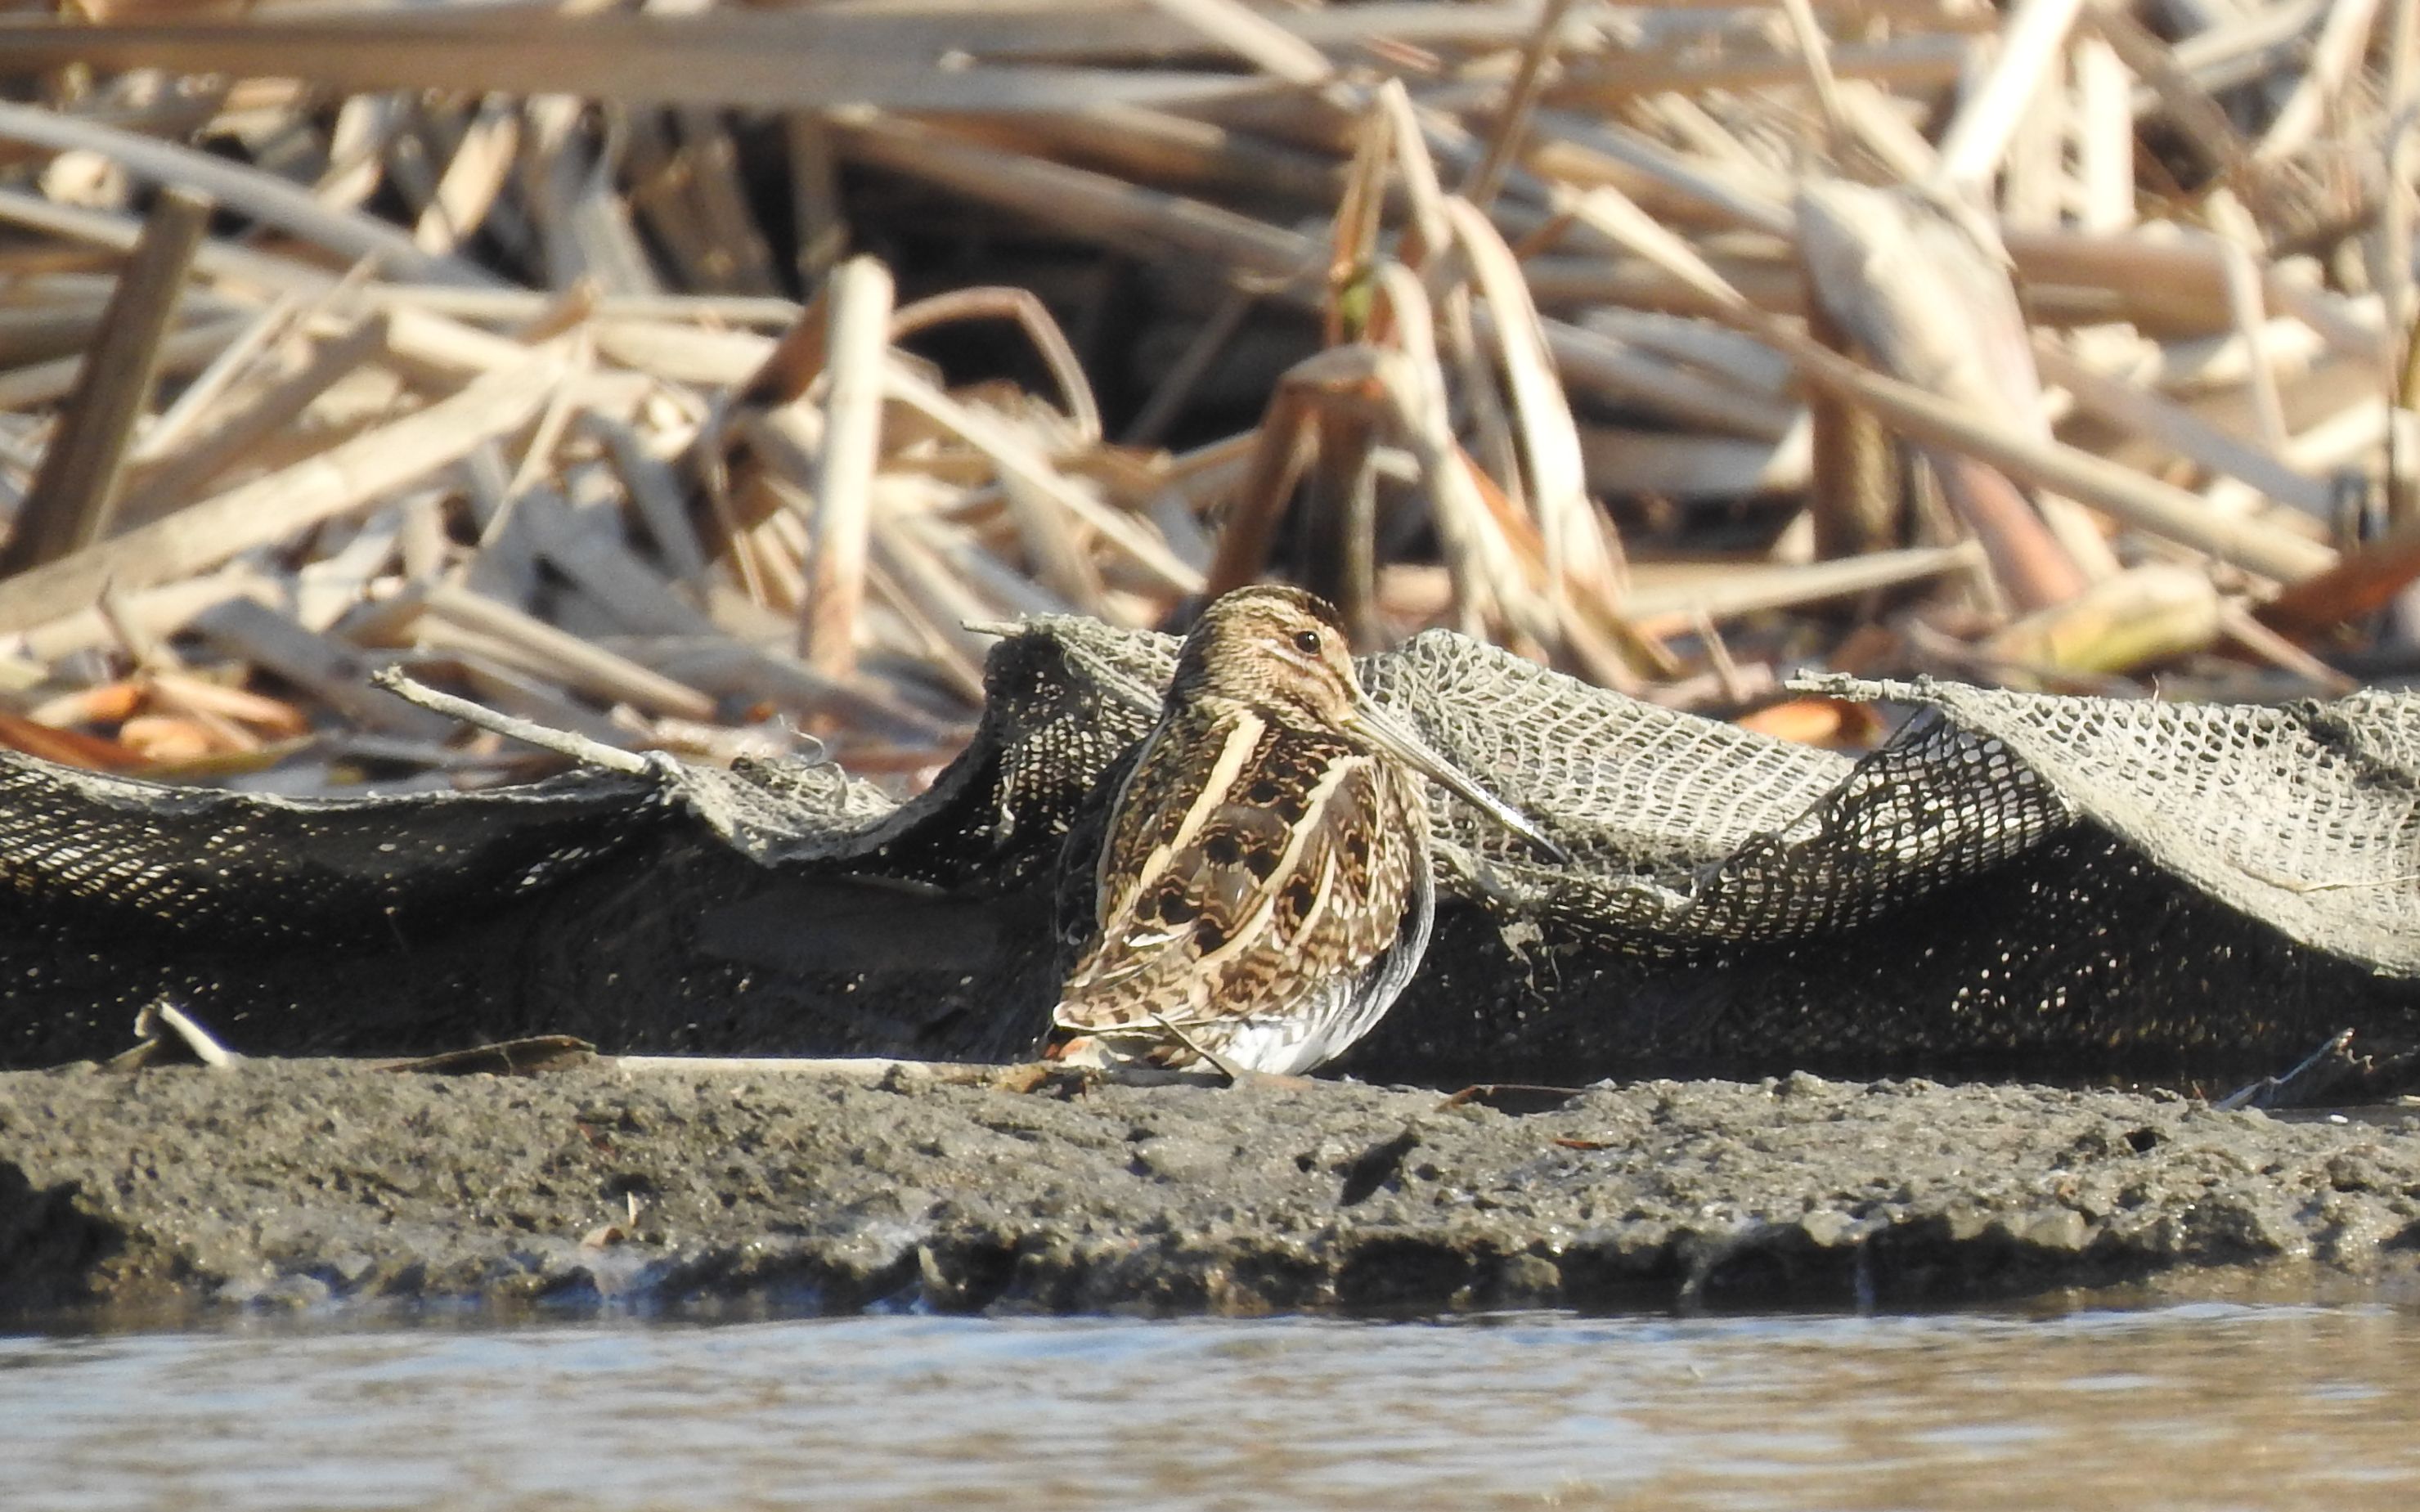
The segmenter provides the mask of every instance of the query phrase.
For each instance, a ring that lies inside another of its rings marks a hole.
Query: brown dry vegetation
[[[2420,98],[2420,0],[1791,0],[1779,6],[848,0],[767,8],[452,7],[343,13],[141,3],[0,23],[0,741],[66,762],[282,788],[496,780],[541,761],[374,687],[383,666],[595,741],[716,761],[823,741],[852,769],[915,781],[953,752],[979,708],[985,623],[1057,611],[1167,627],[1204,593],[1279,574],[1330,594],[1370,649],[1436,624],[1488,637],[1591,681],[1807,739],[1856,742],[1860,715],[1786,691],[1800,668],[1949,675],[2085,691],[2264,699],[2336,689],[2414,666],[2402,590],[2420,566],[2409,489],[2414,102]]]

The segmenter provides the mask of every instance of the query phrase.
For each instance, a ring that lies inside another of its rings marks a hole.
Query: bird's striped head
[[[1329,603],[1289,585],[1253,585],[1224,594],[1204,609],[1181,647],[1170,692],[1171,709],[1204,698],[1232,700],[1281,720],[1343,736],[1419,772],[1560,862],[1569,856],[1525,817],[1433,749],[1413,726],[1376,705],[1359,686],[1340,616]]]
[[[1336,610],[1323,599],[1289,585],[1261,584],[1237,589],[1220,596],[1204,609],[1180,649],[1172,687],[1175,696],[1228,698],[1331,729],[1344,727],[1366,702],[1355,676],[1348,639]]]

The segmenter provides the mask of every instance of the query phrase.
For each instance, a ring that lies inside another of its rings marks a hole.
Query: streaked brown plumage
[[[1116,797],[1097,870],[1094,926],[1054,1012],[1048,1056],[1076,1063],[1189,1066],[1205,1054],[1233,1069],[1295,1073],[1331,1058],[1373,1026],[1410,979],[1426,947],[1433,913],[1423,772],[1533,839],[1527,823],[1470,783],[1361,693],[1336,612],[1311,594],[1261,585],[1230,593],[1208,607],[1184,643],[1160,717]]]

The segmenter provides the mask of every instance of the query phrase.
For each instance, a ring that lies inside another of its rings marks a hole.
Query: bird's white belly
[[[1223,1042],[1210,1047],[1238,1069],[1282,1075],[1297,1074],[1311,1071],[1341,1051],[1342,1044],[1333,1036],[1321,1032],[1323,1026],[1306,1024],[1296,1020],[1263,1020],[1239,1023]]]
[[[1370,1031],[1390,1004],[1401,984],[1387,984],[1391,990],[1373,991],[1371,983],[1338,980],[1283,1014],[1240,1018],[1218,1036],[1205,1038],[1204,1043],[1237,1067],[1277,1074],[1299,1074],[1335,1058]]]

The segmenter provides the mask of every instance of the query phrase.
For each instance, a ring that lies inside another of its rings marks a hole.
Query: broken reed
[[[830,747],[854,768],[919,781],[949,755],[979,710],[985,621],[1060,611],[1162,625],[1199,594],[1282,570],[1338,598],[1365,646],[1446,623],[1642,696],[1735,711],[1777,699],[1781,672],[1807,660],[2119,690],[2142,680],[2247,696],[2345,684],[2314,652],[2357,643],[2420,565],[2393,471],[2410,316],[2414,0],[2274,4],[2185,19],[2073,0],[1792,4],[1776,11],[1387,4],[1300,11],[1159,3],[545,16],[378,12],[190,24],[13,25],[0,224],[0,478],[15,515],[0,584],[0,740],[70,761],[306,787],[400,772],[450,782],[515,774],[528,758],[390,697],[371,679],[394,667],[595,743],[717,759]],[[901,302],[892,269],[845,250],[914,233],[908,185],[993,227],[1030,225],[1208,293],[1160,304],[1121,357],[1157,350],[1117,440],[1070,337],[1007,264],[972,288]],[[1015,334],[1049,388],[957,387],[900,344],[970,320]],[[1240,366],[1268,395],[1251,428],[1162,452]],[[1687,525],[1720,503],[1766,521],[1760,548],[1710,548]],[[1244,355],[1268,310],[1316,323],[1318,340],[1277,362]]]

